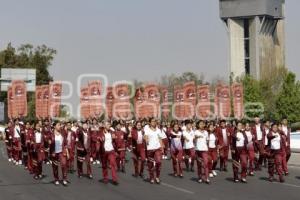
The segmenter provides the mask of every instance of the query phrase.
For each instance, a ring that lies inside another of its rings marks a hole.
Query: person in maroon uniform
[[[88,178],[92,179],[93,178],[92,174],[91,161],[90,159],[91,155],[91,133],[89,129],[88,130],[88,126],[87,122],[83,122],[82,127],[80,127],[77,131],[76,147],[77,151],[77,169],[78,177],[81,178],[83,174],[83,164],[85,161],[87,168],[87,174]]]
[[[248,140],[246,135],[243,129],[244,129],[244,125],[240,122],[238,122],[236,131],[233,133],[232,138],[232,146],[233,162],[234,182],[239,182],[239,177],[238,179],[239,171],[239,166],[241,169],[241,180],[244,184],[245,183],[247,182],[246,178],[247,174],[247,161],[248,149],[247,151]]]
[[[220,171],[227,171],[227,165],[229,153],[231,137],[231,133],[230,129],[226,126],[226,121],[224,120],[223,119],[220,123],[220,125],[216,130],[220,147],[219,151],[220,159]]]
[[[118,185],[118,181],[116,169],[117,169],[116,158],[116,154],[114,144],[115,135],[113,133],[111,129],[111,123],[107,121],[107,123],[106,121],[104,127],[101,131],[100,136],[100,140],[102,143],[101,147],[103,148],[102,153],[103,151],[102,158],[102,167],[103,181],[106,185],[108,182],[108,165],[110,166],[112,177],[112,182],[114,185]]]
[[[144,131],[142,127],[142,123],[139,121],[137,121],[135,126],[131,131],[131,136],[130,134],[131,140],[131,147],[133,154],[134,173],[133,176],[136,177],[140,176],[140,177],[144,178],[144,167],[146,159],[146,147],[144,139],[143,140],[144,135]]]
[[[65,132],[65,136],[67,139],[67,145],[69,154],[69,158],[67,162],[68,167],[68,171],[71,173],[75,172],[74,167],[75,149],[76,143],[76,134],[75,132],[71,130],[71,122],[67,122],[67,123],[64,130]]]
[[[257,161],[256,162],[256,170],[258,170],[260,171],[262,166],[265,155],[265,145],[264,147],[265,132],[263,128],[263,126],[260,122],[260,118],[259,117],[255,117],[255,123],[253,127],[252,126],[252,131],[255,136],[256,140],[256,149],[259,154],[259,157]]]
[[[28,170],[32,175],[33,172],[33,166],[31,150],[31,141],[34,133],[34,129],[32,127],[33,124],[29,123],[31,122],[26,122],[25,133],[25,151],[27,155],[24,159],[25,160],[24,164]]]
[[[288,125],[288,121],[287,118],[283,118],[281,125],[282,134],[283,132],[286,139],[286,145],[285,143],[286,148],[283,152],[283,161],[282,159],[283,165],[283,170],[285,175],[287,176],[289,174],[287,164],[289,160],[291,155],[290,138],[291,129],[290,128]]]
[[[42,130],[42,134],[44,138],[43,137],[44,145],[45,154],[45,158],[44,162],[47,164],[50,164],[50,156],[49,152],[50,148],[49,147],[50,143],[49,145],[49,141],[51,138],[51,130],[52,132],[51,127],[50,120],[46,119],[45,118]]]
[[[215,133],[215,128],[213,123],[210,123],[208,127],[208,147],[209,151],[208,152],[209,158],[208,165],[209,171],[209,175],[211,178],[217,176],[216,169],[217,164],[218,160],[218,155],[219,141],[217,135],[216,131]]]
[[[45,158],[44,149],[44,138],[42,134],[42,129],[40,124],[38,122],[35,126],[35,128],[33,134],[31,138],[31,152],[33,165],[34,179],[42,179],[43,177],[42,172],[43,162]]]
[[[50,137],[50,142],[49,140],[50,148],[50,154],[51,156],[53,173],[55,181],[54,182],[55,185],[59,185],[59,175],[58,171],[60,166],[62,173],[62,183],[65,187],[68,184],[67,179],[67,160],[69,156],[67,145],[67,140],[65,136],[62,131],[60,122],[57,122],[53,124],[54,130]]]
[[[268,141],[270,148],[270,152],[268,164],[269,165],[268,169],[269,175],[269,181],[273,182],[274,180],[274,175],[275,167],[277,173],[279,177],[279,182],[284,182],[282,166],[283,155],[282,151],[285,150],[286,146],[285,145],[286,141],[284,133],[280,132],[278,128],[278,125],[279,124],[275,123],[271,125],[271,130],[268,135]]]
[[[99,136],[100,132],[99,127],[97,120],[97,119],[94,118],[90,127],[91,137],[91,162],[93,162],[93,164],[100,164],[99,157],[99,151],[100,147]]]
[[[250,176],[254,176],[255,162],[255,148],[256,148],[255,144],[256,140],[255,136],[251,130],[250,124],[247,122],[245,125],[245,133],[247,137],[248,143],[247,147],[248,151],[248,158],[249,170],[249,174]]]
[[[117,159],[117,166],[119,172],[121,170],[124,174],[125,172],[125,165],[126,147],[126,134],[125,132],[121,130],[121,125],[119,121],[115,121],[114,124],[114,130],[115,128],[114,134],[115,138],[114,139],[116,150],[117,156],[116,161]]]
[[[10,121],[9,120],[7,127],[5,129],[5,141],[7,152],[8,160],[9,162],[13,161],[13,144],[12,129],[13,123]]]
[[[179,123],[176,121],[172,123],[172,129],[169,133],[169,137],[171,138],[171,155],[173,170],[173,174],[176,178],[177,177],[183,178],[182,161],[183,163],[183,150],[182,139],[183,141],[182,134],[183,136],[181,129],[180,131]]]
[[[13,125],[11,131],[12,133],[13,147],[14,163],[17,165],[22,165],[22,138],[25,134],[25,129],[24,127],[20,122],[18,118],[14,120],[14,127]]]

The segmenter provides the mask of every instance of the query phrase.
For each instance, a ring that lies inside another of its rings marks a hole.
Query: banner
[[[210,117],[211,109],[211,104],[209,95],[210,91],[210,86],[208,85],[199,85],[197,88],[197,93],[198,101],[196,113],[198,119],[204,120]]]
[[[100,117],[103,113],[102,95],[102,85],[101,81],[92,81],[88,83],[89,93],[90,114],[90,117]]]
[[[80,96],[80,109],[81,117],[84,119],[88,119],[90,115],[90,111],[89,96],[89,88],[87,87],[83,87],[82,89],[81,87]]]
[[[184,92],[181,86],[177,85],[178,86],[174,86],[174,93],[173,91],[174,97],[173,114],[175,119],[179,120],[183,120],[184,118],[184,113],[185,109],[184,102]]]
[[[62,84],[58,82],[50,82],[49,87],[49,98],[48,103],[49,107],[48,112],[49,117],[53,118],[55,117],[59,117],[60,113],[61,100],[62,90]]]
[[[112,87],[107,87],[106,96],[106,118],[111,119],[113,118],[113,106],[114,102],[113,89]]]
[[[169,92],[167,87],[161,87],[162,103],[161,107],[162,117],[164,120],[168,120],[170,116],[171,112],[170,105],[171,103],[169,101]]]
[[[217,110],[218,115],[217,113],[218,118],[223,119],[230,117],[231,111],[230,94],[230,87],[226,85],[224,85],[218,84],[216,90],[215,103]]]
[[[197,101],[196,96],[196,85],[194,81],[192,81],[184,84],[183,88],[184,94],[184,104],[185,102],[184,109],[184,118],[186,119],[190,119],[194,118],[195,114],[195,109]]]
[[[130,99],[130,95],[129,86],[128,84],[118,84],[114,86],[113,91],[114,99],[113,110],[113,114],[114,118],[123,120],[127,120],[132,119],[133,116],[132,115]]]
[[[8,86],[7,98],[8,110],[7,108],[8,118],[11,119],[13,118],[13,114],[12,110],[13,106],[12,107],[13,103],[13,98],[12,87],[10,86]]]
[[[235,83],[233,84],[232,84],[231,88],[233,100],[234,113],[234,117],[239,120],[243,118],[244,116],[244,105],[243,100],[244,102],[243,89],[243,85],[239,83]]]
[[[43,112],[42,108],[43,104],[43,93],[42,86],[36,86],[35,97],[35,115],[37,119],[41,119],[43,117],[43,113],[41,112]]]
[[[13,118],[22,117],[26,117],[27,115],[27,94],[26,85],[24,81],[20,80],[13,80],[12,83],[12,93],[13,97],[12,112],[12,116]]]
[[[148,117],[153,117],[157,118],[159,117],[160,109],[160,97],[159,88],[157,85],[153,84],[146,84],[144,88],[144,94],[146,102],[145,110],[147,118]]]
[[[42,102],[41,111],[42,109],[41,113],[41,117],[44,118],[44,119],[49,117],[49,85],[43,85],[41,86],[42,94]]]
[[[144,107],[145,99],[144,95],[143,88],[138,88],[138,90],[137,88],[135,92],[134,103],[134,111],[136,119],[139,120],[144,119],[146,116],[146,109]]]

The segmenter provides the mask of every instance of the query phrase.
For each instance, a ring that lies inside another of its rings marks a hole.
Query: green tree
[[[53,49],[43,45],[35,47],[30,44],[25,44],[20,46],[17,50],[13,47],[11,43],[9,43],[6,48],[0,52],[0,68],[31,68],[36,69],[36,84],[38,85],[47,84],[54,79],[49,75],[49,68],[52,64],[54,57],[57,52]],[[35,113],[35,106],[34,93],[29,91],[28,96],[28,120],[34,119]],[[7,96],[6,92],[1,92],[0,97],[0,101],[7,102]]]
[[[300,121],[300,85],[299,81],[296,81],[296,76],[293,72],[289,72],[285,78],[283,83],[282,88],[275,103],[276,105],[275,116],[277,120],[284,118],[282,117],[287,117],[287,119],[291,122],[295,122]]]

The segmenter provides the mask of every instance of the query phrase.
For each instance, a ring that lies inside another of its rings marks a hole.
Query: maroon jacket
[[[132,140],[131,144],[133,149],[136,149],[138,145],[137,140],[138,142],[138,130],[134,128],[131,130],[131,142]],[[144,140],[143,138],[143,140],[142,147],[146,148],[146,144]],[[142,130],[143,134],[144,136],[144,130]]]
[[[122,132],[124,131],[118,130],[120,131],[116,131],[113,133],[115,137],[114,140],[115,146],[118,151],[126,150],[126,133]]]
[[[223,135],[222,128],[220,127],[219,126],[216,130],[216,135],[218,139],[218,144],[222,147],[220,148],[225,147],[229,147],[230,145],[231,137],[232,133],[231,135],[231,131],[228,127],[224,128],[226,129],[227,143],[227,145],[225,145]]]
[[[235,131],[232,135],[231,149],[236,151],[237,149],[238,151],[238,147],[236,146],[237,138],[237,132],[239,131]],[[248,139],[244,131],[240,132],[243,134],[244,138],[244,144],[242,148],[239,147],[239,149],[246,150],[247,152]]]
[[[84,135],[83,130],[84,129],[80,128],[77,130],[76,137],[77,137],[76,141],[77,141],[76,143],[77,151],[81,151],[90,152],[91,150],[91,139],[92,141],[91,133],[89,129],[87,131],[87,137],[88,135],[87,142],[87,147],[85,147],[84,142]]]
[[[258,140],[256,128],[256,125],[255,125],[253,126],[252,126],[251,130],[253,134],[254,136],[255,134],[256,142],[256,143],[260,142]],[[260,127],[262,134],[262,138],[263,146],[265,143],[265,135],[266,137],[265,131],[262,125],[260,125]]]
[[[50,153],[52,156],[55,152],[55,134],[54,132],[52,133],[51,134],[49,138],[50,149]],[[61,133],[61,134],[63,137],[62,152],[64,156],[67,156],[68,155],[67,151],[68,153],[67,142],[67,138],[66,138],[64,133],[63,132],[62,130]]]

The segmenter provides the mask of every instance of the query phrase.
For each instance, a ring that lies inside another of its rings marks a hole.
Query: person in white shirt
[[[209,172],[209,177],[212,177],[210,178],[217,176],[216,169],[217,164],[218,160],[218,155],[219,141],[217,135],[215,131],[215,127],[213,123],[210,123],[208,127],[208,138],[209,156],[209,160],[208,164]]]
[[[183,146],[184,160],[186,168],[186,171],[190,171],[188,170],[194,171],[195,152],[194,143],[194,137],[195,133],[193,129],[192,128],[192,121],[190,120],[186,120],[185,123],[185,129],[183,132]]]
[[[173,170],[173,174],[175,177],[179,177],[178,176],[182,178],[183,177],[182,164],[183,156],[182,141],[182,133],[180,130],[179,124],[177,120],[172,123],[172,127],[170,131],[171,145],[171,155]]]
[[[244,126],[241,121],[237,123],[237,128],[235,132],[232,136],[232,150],[233,162],[234,182],[239,182],[239,177],[238,179],[239,173],[239,166],[241,169],[241,180],[244,184],[245,183],[247,182],[246,178],[247,174],[247,158],[248,152],[247,148],[248,140],[246,135],[244,131]]]
[[[291,130],[288,126],[288,122],[287,118],[283,118],[282,123],[282,132],[283,132],[286,139],[285,140],[286,142],[285,147],[285,151],[283,153],[283,170],[285,175],[287,176],[289,174],[288,169],[288,162],[290,158],[291,154],[290,140],[290,136]]]
[[[103,150],[102,161],[102,167],[103,181],[106,185],[108,182],[108,165],[110,166],[112,177],[112,182],[114,185],[118,185],[117,168],[116,157],[116,153],[114,145],[115,136],[111,130],[111,123],[108,121],[106,121],[104,125],[104,126],[103,132],[102,130],[100,139],[101,138]]]
[[[256,163],[256,170],[258,170],[260,171],[263,163],[264,157],[265,159],[264,145],[264,141],[265,133],[264,131],[259,117],[255,117],[255,123],[253,127],[252,126],[252,130],[256,138],[256,148],[259,154],[259,157],[257,162]]]
[[[205,183],[209,184],[210,182],[209,178],[208,159],[209,159],[208,152],[208,133],[205,129],[205,125],[206,126],[204,121],[199,121],[197,124],[197,129],[195,132],[195,140],[194,138],[196,154],[197,158],[198,178],[198,182],[201,183],[204,181]]]
[[[13,150],[14,163],[17,165],[22,165],[22,151],[21,138],[23,133],[24,135],[24,128],[21,124],[18,118],[17,117],[14,121],[14,125],[12,130]]]
[[[150,118],[149,123],[150,123],[148,128],[146,130],[145,128],[144,141],[145,139],[147,149],[148,167],[150,178],[150,182],[152,185],[155,181],[158,185],[160,182],[161,160],[162,159],[163,143],[161,137],[161,131],[157,126],[157,120],[154,118]]]
[[[283,157],[283,152],[285,147],[284,144],[285,140],[283,136],[281,136],[285,133],[280,133],[279,128],[278,130],[278,125],[279,124],[275,123],[271,125],[271,130],[268,135],[268,139],[270,147],[269,166],[268,164],[269,180],[271,182],[273,182],[275,169],[276,167],[276,171],[279,177],[280,182],[284,182],[282,165]]]
[[[144,178],[144,166],[146,159],[146,151],[145,142],[143,138],[144,134],[144,130],[142,129],[142,125],[141,121],[137,121],[135,125],[136,126],[132,128],[131,133],[129,136],[129,138],[131,142],[131,147],[133,155],[134,172],[133,176],[136,177],[141,176],[139,177]]]
[[[248,123],[246,123],[245,126],[245,133],[247,137],[248,142],[247,146],[248,152],[248,158],[249,174],[250,176],[254,176],[255,160],[255,136],[251,130],[250,124]]]
[[[57,122],[53,124],[54,128],[54,132],[51,136],[50,143],[50,151],[51,155],[52,163],[53,174],[55,179],[54,183],[55,185],[59,185],[59,179],[58,170],[60,164],[63,178],[63,185],[65,186],[68,184],[67,179],[67,162],[68,156],[67,141],[62,132],[61,127],[61,122]]]
[[[44,144],[42,132],[41,127],[39,123],[38,122],[35,126],[35,128],[33,136],[31,139],[32,140],[31,142],[32,146],[31,148],[33,152],[32,151],[33,166],[34,178],[36,179],[40,179],[43,177],[42,172],[42,167],[44,159],[45,159],[44,148],[43,144]]]

